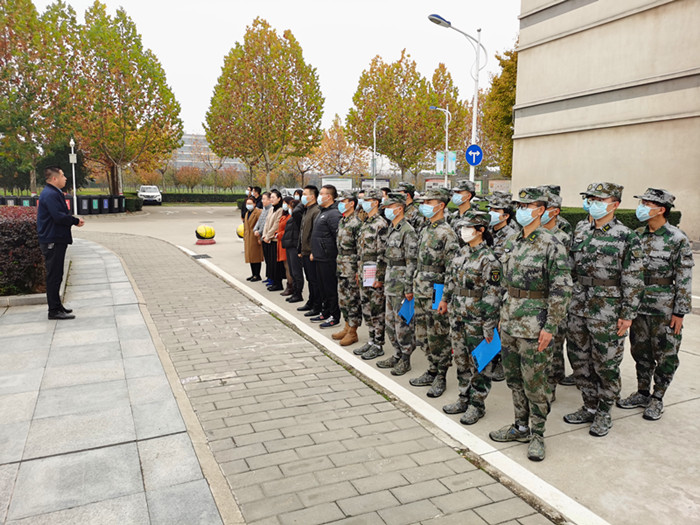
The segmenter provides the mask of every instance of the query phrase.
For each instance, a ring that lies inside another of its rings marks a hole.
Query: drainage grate
[[[205,254],[199,254],[191,256],[193,257],[191,258],[195,259],[202,259],[211,258],[209,255]]]

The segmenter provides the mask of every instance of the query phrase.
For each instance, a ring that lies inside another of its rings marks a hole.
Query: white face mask
[[[463,227],[460,231],[460,236],[462,240],[466,243],[468,243],[474,239],[477,235],[477,232],[475,228],[471,227]]]

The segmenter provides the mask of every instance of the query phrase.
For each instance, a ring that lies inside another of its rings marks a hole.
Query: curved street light
[[[485,47],[481,43],[481,28],[477,29],[477,39],[463,31],[453,26],[450,21],[436,14],[432,14],[428,16],[429,20],[439,26],[455,30],[465,36],[475,50],[476,58],[474,69],[471,75],[475,82],[474,91],[472,125],[471,143],[476,145],[477,129],[478,101],[478,96],[479,74],[481,69],[485,68],[488,60],[488,54]],[[470,181],[474,182],[474,177],[475,167],[470,165]],[[480,64],[480,57],[482,49],[486,58],[482,67]]]
[[[432,110],[437,110],[443,112],[445,116],[445,152],[443,172],[444,172],[444,186],[448,188],[448,157],[449,153],[448,138],[448,131],[449,123],[451,122],[452,116],[449,110],[444,108],[440,108],[435,106],[430,106],[429,109]]]

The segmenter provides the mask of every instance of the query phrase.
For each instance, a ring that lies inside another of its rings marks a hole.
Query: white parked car
[[[141,185],[136,195],[143,200],[145,205],[147,203],[152,203],[160,205],[162,204],[162,196],[160,191],[157,186],[151,186]]]

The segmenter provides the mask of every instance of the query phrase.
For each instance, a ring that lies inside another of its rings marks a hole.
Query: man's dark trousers
[[[310,261],[310,256],[305,254],[302,258],[302,263],[306,279],[309,285],[309,297],[307,304],[315,311],[321,311],[322,303],[318,281],[318,275],[315,261]]]
[[[337,264],[335,259],[330,261],[317,261],[316,266],[318,274],[318,281],[320,293],[322,300],[322,312],[325,318],[332,316],[336,320],[340,320],[340,314],[337,288],[338,284],[337,279]]]
[[[62,311],[62,302],[59,294],[64,270],[64,261],[67,248],[67,244],[63,243],[52,243],[48,244],[40,243],[40,249],[45,259],[46,281],[46,290],[49,314],[54,314]]]

